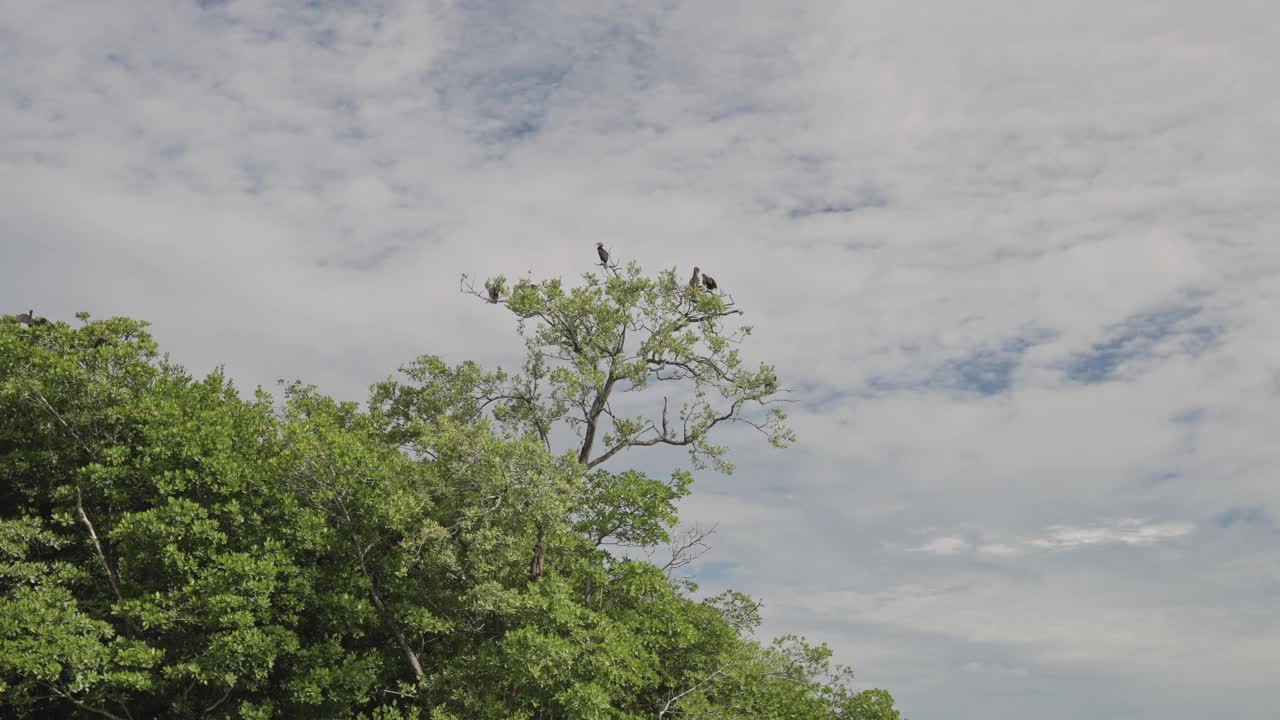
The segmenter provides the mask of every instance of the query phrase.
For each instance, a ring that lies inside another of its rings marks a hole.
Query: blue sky
[[[733,434],[738,474],[700,474],[684,519],[717,528],[704,579],[764,598],[768,633],[801,632],[830,643],[866,685],[889,687],[913,720],[1271,718],[1280,640],[1279,442],[1280,308],[1280,101],[1273,88],[1280,12],[1272,2],[998,0],[904,3],[848,1],[338,2],[0,0],[0,296],[6,312],[125,314],[150,320],[166,349],[198,372],[222,362],[246,386],[298,375],[348,399],[421,352],[511,365],[521,348],[505,317],[456,293],[458,273],[573,276],[589,267],[597,240],[650,269],[702,266],[734,295],[756,328],[753,351],[796,389],[797,447],[780,453]],[[635,455],[626,460],[657,467],[667,458]]]

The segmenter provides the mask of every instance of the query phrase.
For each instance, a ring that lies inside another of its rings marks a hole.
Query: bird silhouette
[[[52,323],[46,318],[41,317],[37,318],[34,314],[34,309],[29,309],[27,313],[19,314],[15,316],[14,321],[18,323],[33,327],[50,326]]]

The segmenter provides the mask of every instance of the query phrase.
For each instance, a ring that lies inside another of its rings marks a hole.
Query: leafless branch
[[[93,451],[80,435],[54,407],[48,401],[39,391],[29,385],[26,389],[27,393],[31,395],[40,402],[44,410],[59,422],[70,432],[73,437],[90,456],[94,455]]]
[[[670,547],[671,558],[662,568],[663,572],[669,576],[671,572],[692,563],[708,551],[711,547],[704,541],[717,531],[718,524],[704,530],[695,526],[681,535]]]
[[[86,527],[97,556],[106,573],[108,581],[118,602],[123,603],[124,599],[120,590],[118,578],[110,565],[97,535],[94,527],[83,506],[80,488],[76,487],[78,520]],[[140,630],[127,615],[125,621],[131,635],[140,634]]]
[[[370,594],[382,622],[392,633],[410,665],[417,680],[421,682],[425,681],[425,675],[416,652],[412,649],[399,625],[386,606],[378,590],[376,577],[368,570],[363,554],[359,558],[362,572],[370,583]]]
[[[323,476],[327,474],[337,477],[333,467],[322,467],[314,464],[311,468],[311,480],[319,487],[326,487],[332,494],[337,512],[330,508],[323,508],[337,518],[340,522],[344,522],[355,552],[361,573],[370,582],[370,595],[383,625],[393,636],[406,658],[418,682],[425,681],[425,675],[416,652],[413,650],[398,623],[387,607],[378,589],[377,577],[369,568],[366,561],[367,552],[377,543],[364,544],[355,532],[355,521],[342,493],[337,491],[335,482],[326,482]]]
[[[665,717],[673,705],[685,696],[695,691],[712,682],[726,671],[728,666],[721,666],[706,678],[686,690],[671,697],[657,715],[660,720]]]
[[[215,710],[225,702],[230,696],[233,690],[233,687],[228,687],[226,691],[222,697],[204,710],[204,714],[207,715]]]
[[[695,442],[720,423],[731,420],[735,421],[740,420],[736,415],[744,401],[740,399],[735,401],[724,415],[714,416],[698,436],[691,436],[687,430],[687,425],[681,437],[677,438],[669,436],[665,433],[650,438],[642,439],[635,437],[622,440],[594,460],[585,463],[589,469],[597,466],[605,462],[624,449],[631,447],[646,447],[661,444],[676,446],[686,446]]]
[[[383,689],[382,693],[392,695],[408,699],[417,699],[418,695],[387,689]]]
[[[77,699],[61,689],[50,684],[41,682],[39,684],[45,687],[57,696],[70,702],[77,707],[85,711],[115,720],[127,720],[126,718],[119,716],[104,709],[91,706]]]

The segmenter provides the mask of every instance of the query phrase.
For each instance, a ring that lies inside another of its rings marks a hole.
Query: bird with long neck
[[[45,327],[53,325],[48,319],[43,317],[37,318],[34,313],[34,309],[29,309],[27,313],[23,314],[19,314],[14,317],[14,322],[30,327]]]
[[[601,261],[602,266],[607,266],[610,257],[608,251],[604,249],[602,242],[597,242],[596,247],[598,255]]]
[[[693,270],[692,276],[688,284],[690,288],[697,288],[700,283],[700,276],[699,278],[700,271],[699,267],[695,266]]]

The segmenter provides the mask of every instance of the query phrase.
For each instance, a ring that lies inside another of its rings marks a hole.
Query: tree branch
[[[76,487],[78,520],[86,527],[97,556],[107,575],[109,583],[118,602],[123,603],[124,599],[120,590],[118,579],[107,559],[94,527],[83,506],[80,488]],[[129,616],[124,617],[131,638],[135,634],[142,634]]]
[[[421,682],[425,681],[425,675],[417,655],[412,649],[398,624],[387,608],[378,592],[376,578],[369,573],[362,556],[360,561],[363,572],[370,582],[370,593],[382,622],[392,633],[410,665],[417,680]]]
[[[592,405],[585,418],[586,426],[583,443],[578,456],[579,463],[587,464],[595,439],[599,417],[604,411],[606,404],[614,386],[618,379],[614,374],[614,368],[612,362],[604,385],[594,400]],[[591,463],[587,467],[594,467],[595,463]]]
[[[116,715],[106,710],[91,706],[75,698],[68,693],[50,684],[41,682],[40,684],[47,688],[58,696],[70,702],[82,710],[115,720],[126,720],[126,718]]]
[[[728,666],[726,665],[719,668],[705,679],[699,682],[688,689],[670,698],[658,715],[659,720],[661,720],[670,710],[672,705],[685,696],[697,690],[703,686],[711,682],[724,673]]]
[[[62,424],[89,455],[93,457],[95,453],[80,435],[54,407],[44,397],[39,391],[28,385],[27,392],[33,395],[38,399],[48,413]]]
[[[362,548],[362,544],[354,529],[354,522],[340,494],[335,493],[335,499],[347,522],[348,531],[354,546],[362,574],[370,583],[370,594],[383,625],[392,633],[410,665],[418,682],[426,680],[419,659],[411,647],[395,619],[389,611],[377,589],[377,578],[368,568],[365,558],[368,548]]]
[[[696,560],[710,548],[705,542],[706,538],[715,533],[718,523],[705,531],[695,526],[685,533],[683,539],[671,545],[671,559],[660,569],[669,576],[670,571],[686,566]]]
[[[222,697],[204,710],[204,714],[207,715],[212,712],[225,702],[230,696],[233,690],[233,687],[228,687],[226,691]]]
[[[661,444],[676,446],[687,446],[697,441],[714,427],[722,422],[729,420],[739,420],[735,416],[741,407],[744,401],[740,399],[734,401],[730,409],[723,415],[713,417],[709,423],[696,435],[690,436],[686,430],[680,439],[670,437],[664,432],[654,437],[642,440],[633,438],[623,440],[595,459],[585,463],[589,470],[605,462],[624,449],[631,447],[646,447]],[[651,424],[646,430],[653,429]]]

